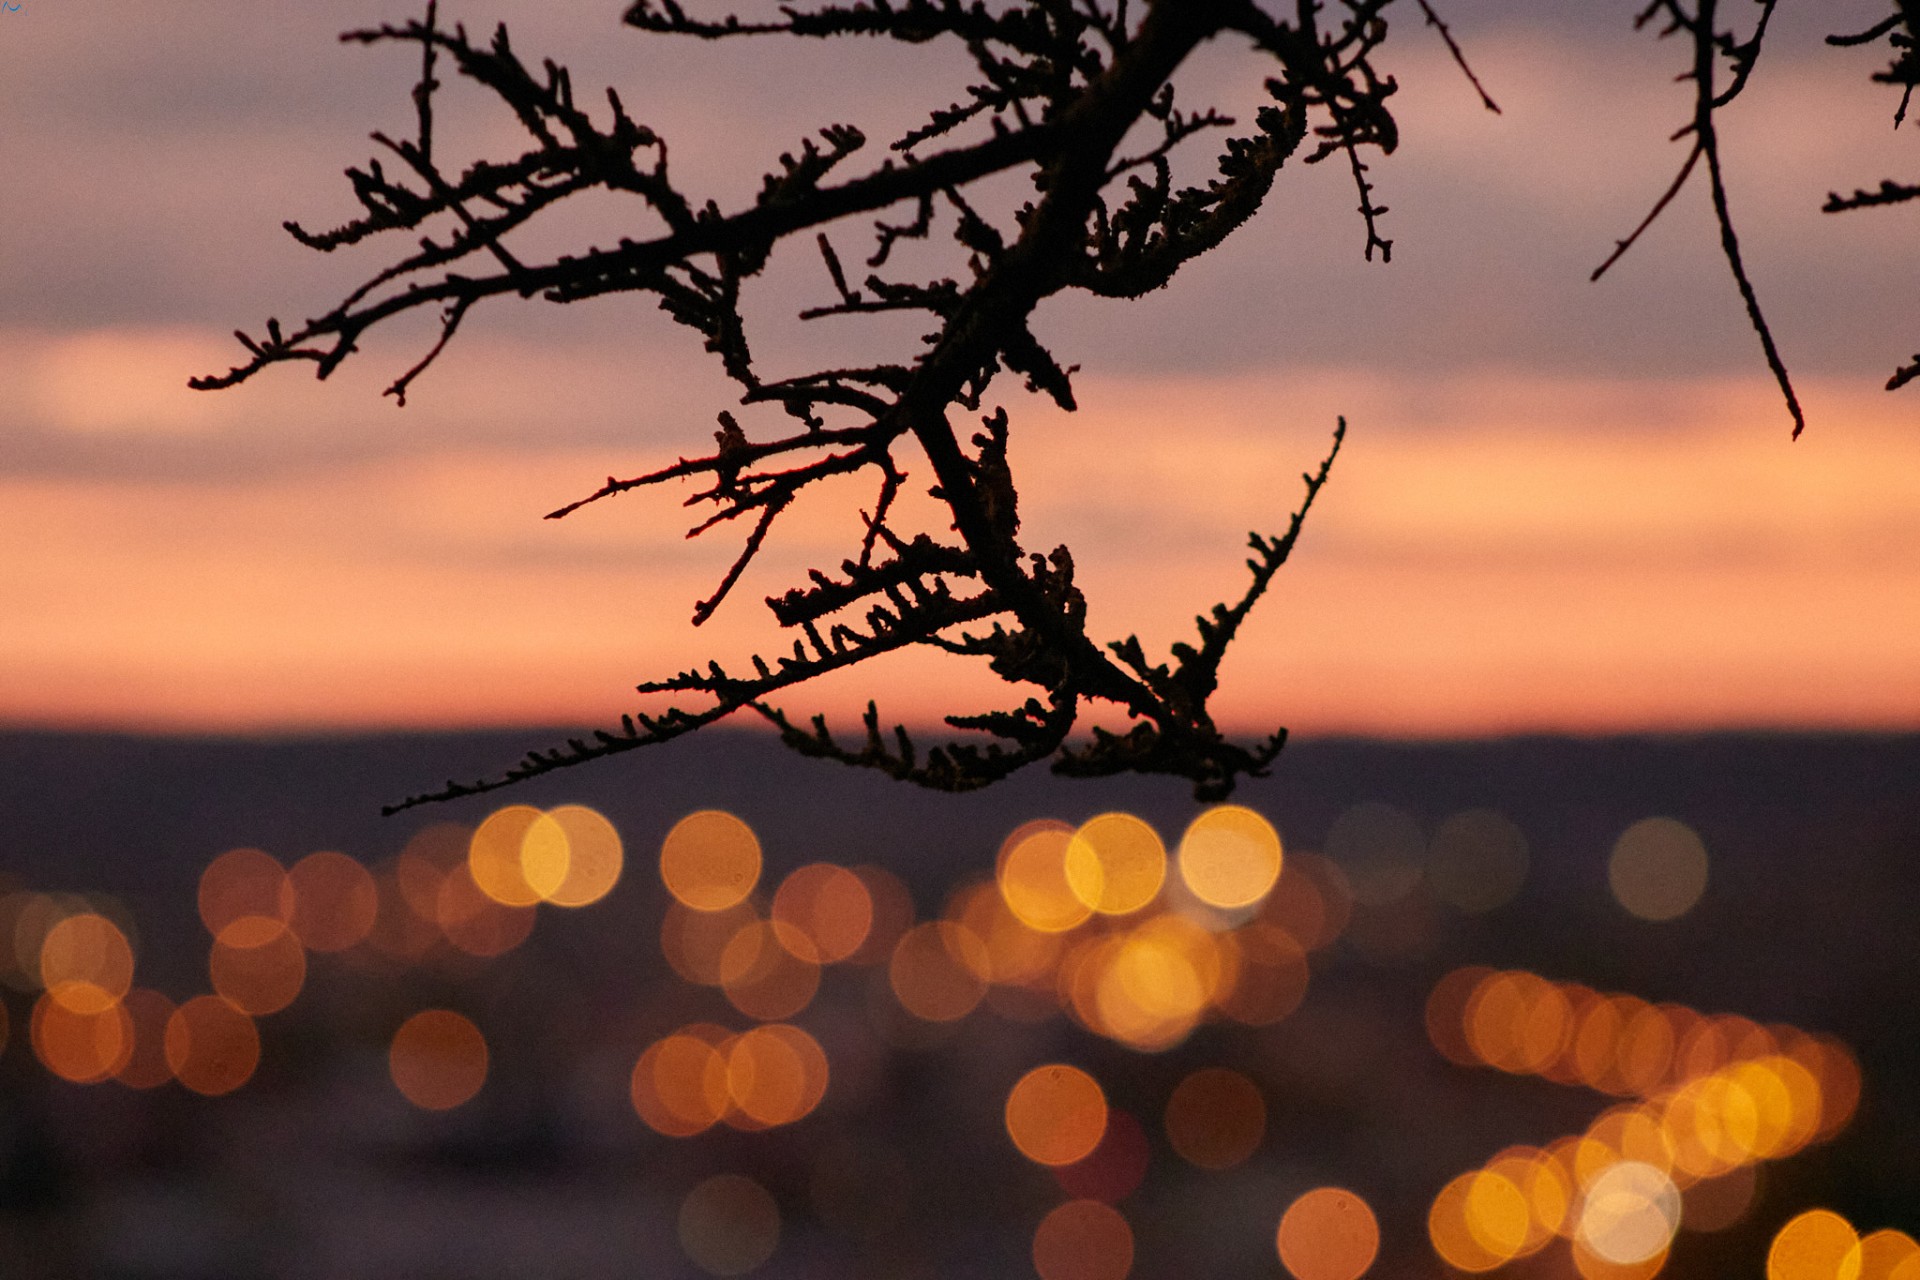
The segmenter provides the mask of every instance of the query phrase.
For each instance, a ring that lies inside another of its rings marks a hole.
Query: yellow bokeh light
[[[1106,1130],[1108,1110],[1104,1093],[1093,1077],[1076,1067],[1055,1063],[1033,1069],[1020,1079],[1010,1091],[1005,1109],[1006,1131],[1023,1155],[1041,1165],[1068,1166],[1086,1157],[1100,1142]]]
[[[1524,1235],[1516,1251],[1517,1256],[1525,1256],[1543,1247],[1556,1235],[1566,1229],[1572,1204],[1572,1187],[1559,1162],[1545,1152],[1529,1147],[1516,1147],[1488,1162],[1484,1171],[1512,1184],[1525,1198],[1529,1217]]]
[[[1466,1188],[1463,1210],[1467,1230],[1473,1241],[1489,1254],[1506,1259],[1518,1257],[1527,1247],[1533,1233],[1533,1210],[1530,1200],[1516,1183],[1499,1172],[1483,1170],[1471,1176]]]
[[[1672,818],[1652,817],[1633,824],[1617,840],[1608,863],[1609,884],[1615,897],[1629,913],[1654,923],[1675,919],[1691,910],[1706,889],[1709,859],[1699,836],[1688,826]]]
[[[520,878],[537,901],[549,901],[567,880],[572,867],[572,850],[567,831],[551,813],[542,812],[529,823],[521,836],[518,855]]]
[[[1514,1255],[1494,1250],[1481,1242],[1471,1224],[1473,1219],[1470,1209],[1476,1187],[1489,1175],[1481,1170],[1463,1174],[1450,1181],[1437,1195],[1428,1215],[1429,1239],[1437,1255],[1447,1264],[1460,1271],[1478,1273],[1489,1271],[1510,1261]],[[1481,1196],[1483,1201],[1491,1194],[1483,1190]]]
[[[442,1111],[460,1106],[476,1095],[486,1082],[489,1055],[484,1035],[470,1019],[447,1009],[430,1009],[411,1016],[395,1033],[389,1046],[389,1071],[395,1085],[408,1101],[425,1110]]]
[[[1897,1229],[1885,1228],[1870,1233],[1861,1239],[1856,1247],[1857,1280],[1896,1280],[1897,1273],[1906,1272],[1920,1276],[1920,1245],[1908,1234]]]
[[[1235,805],[1219,805],[1204,812],[1189,825],[1180,842],[1177,855],[1178,871],[1185,886],[1201,901],[1213,907],[1230,910],[1250,906],[1264,898],[1277,881],[1282,871],[1283,855],[1281,836],[1267,819],[1251,809]]]
[[[1475,1054],[1485,1063],[1513,1073],[1538,1073],[1546,1069],[1562,1052],[1573,1037],[1574,1025],[1571,1005],[1564,993],[1543,978],[1525,971],[1489,973],[1469,997],[1464,1016],[1468,1042]]]
[[[1083,904],[1103,915],[1124,915],[1146,908],[1158,894],[1166,877],[1166,851],[1157,833],[1145,821],[1126,813],[1106,813],[1081,824],[1070,840],[1065,854],[1065,875],[1072,892]]]
[[[1781,1227],[1771,1244],[1767,1260],[1767,1280],[1858,1280],[1862,1259],[1859,1239],[1853,1227],[1840,1215],[1829,1210],[1816,1209],[1801,1213]]]
[[[688,907],[702,911],[723,911],[745,901],[758,882],[762,865],[760,842],[746,823],[730,813],[706,809],[688,815],[675,824],[663,842],[660,857],[660,873],[669,892]]]
[[[1679,1191],[1665,1171],[1640,1161],[1622,1160],[1607,1168],[1585,1188],[1576,1235],[1577,1241],[1605,1261],[1618,1265],[1632,1265],[1645,1262],[1666,1252],[1679,1225],[1682,1205]]]
[[[1130,1226],[1118,1210],[1098,1200],[1078,1199],[1057,1206],[1045,1216],[1035,1231],[1032,1248],[1033,1265],[1041,1280],[1124,1280],[1131,1270],[1134,1257],[1134,1241]]]
[[[1074,834],[1069,825],[1049,819],[1023,824],[1004,841],[995,868],[999,891],[1012,914],[1029,928],[1046,933],[1061,933],[1077,927],[1091,917],[1094,908],[1079,896],[1068,879],[1067,858]]]
[[[488,898],[505,906],[530,907],[541,901],[542,893],[528,882],[525,865],[526,840],[544,816],[539,809],[525,805],[509,805],[492,812],[471,834],[466,862],[473,882]],[[535,860],[547,872],[554,838],[558,838],[560,862],[554,882],[565,875],[564,835],[556,830],[549,832],[551,838],[536,842],[544,855]]]
[[[598,811],[584,805],[562,805],[544,813],[529,826],[522,840],[520,856],[522,874],[530,888],[543,900],[560,907],[580,908],[598,901],[614,888],[623,869],[624,849],[616,827]]]
[[[1611,1261],[1596,1253],[1576,1237],[1570,1249],[1574,1272],[1584,1280],[1652,1280],[1663,1271],[1668,1257],[1664,1251],[1635,1263],[1619,1263]]]
[[[989,959],[988,977],[993,983],[1031,988],[1036,994],[1035,1009],[1047,1010],[1039,994],[1050,989],[1065,945],[1065,935],[1035,930],[1014,914],[995,885],[977,882],[956,892],[948,901],[945,916],[974,933],[986,946]]]
[[[1353,1192],[1338,1187],[1321,1187],[1306,1193],[1294,1201],[1283,1214],[1276,1233],[1276,1250],[1283,1264],[1296,1280],[1358,1280],[1372,1265],[1378,1253],[1380,1240],[1377,1219],[1365,1200]]]
[[[1227,1068],[1210,1067],[1197,1070],[1185,1077],[1171,1094],[1165,1113],[1165,1128],[1170,1144],[1183,1159],[1204,1169],[1223,1170],[1244,1162],[1257,1150],[1265,1135],[1267,1112],[1264,1098],[1256,1084],[1245,1075]]]
[[[1183,1039],[1197,1024],[1208,1003],[1212,989],[1202,968],[1208,958],[1196,954],[1174,930],[1156,927],[1163,922],[1183,924],[1209,946],[1212,941],[1205,931],[1170,916],[1122,936],[1117,945],[1101,953],[1093,997],[1103,1033],[1148,1052],[1167,1048]],[[1215,959],[1210,967],[1216,980],[1219,965]]]

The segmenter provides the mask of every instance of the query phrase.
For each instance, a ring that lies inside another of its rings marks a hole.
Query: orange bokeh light
[[[209,972],[215,992],[238,1010],[257,1017],[277,1012],[291,1004],[304,986],[307,970],[305,951],[291,929],[277,917],[243,916],[222,927],[215,940],[209,955]]]
[[[1022,824],[1004,840],[996,860],[996,885],[1010,912],[1027,927],[1047,934],[1071,930],[1089,919],[1094,909],[1077,896],[1067,876],[1067,853],[1073,838],[1073,827],[1057,820],[1041,819]]]
[[[229,924],[245,915],[281,918],[285,899],[285,869],[270,855],[256,848],[236,848],[220,855],[204,869],[199,880],[197,902],[200,917],[209,934],[216,936]]]
[[[41,942],[38,967],[42,984],[52,998],[80,1013],[99,1013],[120,1000],[131,987],[134,969],[133,951],[121,929],[103,916],[92,913],[79,913],[63,918],[47,930]]]
[[[302,858],[285,875],[281,917],[289,922],[301,945],[311,951],[331,953],[345,950],[364,940],[374,927],[379,905],[377,885],[371,873],[355,859],[341,852],[321,851]]]
[[[851,871],[830,863],[814,863],[796,869],[781,882],[771,905],[772,918],[798,930],[806,937],[820,964],[844,962],[858,952],[870,934],[874,920],[874,902],[866,884]]]
[[[1245,1075],[1227,1068],[1209,1067],[1193,1071],[1176,1086],[1166,1107],[1165,1126],[1169,1142],[1183,1159],[1204,1169],[1223,1170],[1242,1163],[1257,1150],[1265,1135],[1267,1113],[1265,1101],[1257,1085]]]
[[[1041,1280],[1124,1280],[1133,1266],[1134,1238],[1126,1219],[1108,1203],[1084,1198],[1059,1205],[1047,1214],[1035,1231],[1032,1248],[1033,1265]]]
[[[951,1022],[962,1018],[978,1006],[986,994],[991,968],[991,956],[984,942],[965,926],[942,919],[917,925],[901,936],[893,951],[888,972],[890,985],[901,1006],[914,1016],[929,1022]]]
[[[118,1000],[108,999],[97,987],[86,993],[75,992],[72,999],[57,998],[52,992],[43,993],[36,1001],[30,1019],[30,1037],[36,1055],[47,1070],[69,1082],[86,1084],[108,1079],[125,1065],[133,1050],[134,1030],[129,1016]]]
[[[635,1111],[648,1126],[668,1137],[689,1137],[709,1129],[725,1115],[729,1102],[729,1073],[727,1060],[718,1049],[730,1039],[725,1029],[706,1023],[685,1028],[650,1045],[638,1059],[630,1080],[630,1098]]]
[[[1023,1155],[1039,1164],[1053,1166],[1070,1165],[1084,1158],[1096,1148],[1104,1135],[1108,1112],[1104,1093],[1092,1076],[1073,1066],[1055,1063],[1033,1069],[1020,1079],[1010,1092],[1005,1109],[1005,1125],[1010,1137]]]
[[[659,871],[668,890],[677,900],[698,911],[723,911],[744,901],[757,884],[762,864],[760,844],[750,827],[741,819],[724,811],[708,810],[691,813],[675,824],[662,843]]]
[[[144,1089],[156,1087],[173,1080],[173,1073],[167,1061],[164,1035],[176,1005],[160,992],[145,988],[134,988],[121,1003],[129,1017],[132,1036],[131,1050],[125,1062],[115,1075],[117,1081],[131,1088]]]
[[[476,1095],[484,1085],[490,1060],[484,1035],[470,1019],[447,1009],[429,1009],[413,1015],[393,1034],[388,1055],[390,1076],[401,1093],[416,1106],[426,1110],[443,1111],[460,1106]]]
[[[1822,1208],[1800,1213],[1780,1228],[1770,1246],[1767,1261],[1767,1280],[1857,1280],[1861,1263],[1860,1240],[1853,1227],[1839,1214]]]
[[[1303,1194],[1288,1207],[1278,1226],[1275,1243],[1280,1260],[1297,1280],[1356,1280],[1371,1267],[1378,1253],[1380,1240],[1377,1219],[1363,1198],[1350,1191],[1335,1187],[1321,1187]]]
[[[719,959],[720,985],[730,1004],[747,1016],[766,1021],[783,1020],[808,1006],[818,989],[821,971],[808,937],[797,928],[776,920],[751,922],[738,929],[722,949]]]
[[[822,1101],[828,1086],[830,1064],[815,1038],[789,1024],[773,1023],[752,1028],[733,1039],[726,1050],[725,1073],[727,1092],[734,1106],[757,1127],[769,1127],[792,1123],[812,1112]]]
[[[237,1090],[250,1079],[259,1065],[261,1048],[258,1032],[252,1019],[218,996],[202,994],[183,1003],[170,1015],[163,1040],[167,1065],[182,1085],[195,1092],[213,1097]]]
[[[1163,844],[1151,825],[1130,814],[1116,812],[1098,815],[1076,829],[1064,854],[1064,875],[1074,896],[1097,913],[1110,916],[1127,915],[1145,908],[1158,896],[1167,875],[1167,855]]]
[[[469,842],[466,863],[473,882],[484,895],[503,906],[532,907],[541,900],[542,894],[528,880],[523,863],[524,848],[529,835],[544,816],[539,809],[525,805],[508,805],[488,815],[473,832]],[[562,864],[555,879],[556,884],[566,869]]]

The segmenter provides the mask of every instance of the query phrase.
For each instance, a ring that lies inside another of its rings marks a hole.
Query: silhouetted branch
[[[1870,76],[1874,82],[1900,86],[1903,92],[1892,117],[1896,130],[1903,124],[1916,87],[1920,87],[1920,0],[1894,0],[1892,13],[1863,32],[1853,35],[1829,35],[1827,44],[1844,47],[1857,46],[1885,38],[1893,55],[1889,67]],[[1822,212],[1833,213],[1900,204],[1920,198],[1920,186],[1883,179],[1876,190],[1857,189],[1849,198],[1830,192]],[[1920,353],[1911,362],[1897,368],[1885,384],[1888,391],[1897,390],[1920,377]]]
[[[864,474],[878,487],[857,544],[839,566],[765,600],[777,625],[794,633],[792,652],[738,674],[715,663],[637,688],[689,702],[527,758],[497,778],[448,787],[405,804],[470,794],[683,735],[743,710],[767,719],[796,750],[952,790],[980,786],[1044,758],[1064,773],[1158,772],[1187,778],[1210,799],[1270,765],[1286,734],[1245,746],[1224,739],[1208,711],[1223,657],[1287,556],[1344,440],[1344,419],[1284,533],[1251,536],[1247,590],[1197,618],[1198,637],[1154,664],[1136,637],[1103,644],[1092,635],[1068,547],[1037,553],[1022,544],[1006,407],[986,402],[1003,373],[1071,411],[1077,366],[1035,334],[1036,309],[1063,292],[1127,299],[1159,288],[1253,217],[1290,160],[1344,159],[1356,187],[1367,258],[1392,252],[1368,160],[1398,147],[1394,80],[1375,67],[1392,1],[1120,0],[864,0],[780,7],[774,16],[691,16],[674,0],[637,0],[624,21],[650,37],[886,40],[941,44],[966,58],[972,82],[872,159],[860,128],[827,123],[777,158],[748,202],[730,211],[686,188],[669,168],[667,143],[607,91],[603,108],[580,105],[565,67],[523,62],[502,27],[485,43],[440,26],[433,2],[421,20],[347,33],[348,42],[418,47],[412,139],[374,138],[387,155],[346,173],[359,214],[326,232],[286,225],[298,242],[324,252],[400,232],[407,245],[336,305],[288,331],[272,318],[229,372],[192,380],[202,390],[233,386],[278,363],[309,362],[324,379],[384,322],[419,310],[439,317],[437,340],[388,389],[401,403],[477,305],[505,297],[569,304],[611,294],[645,294],[718,360],[743,406],[774,405],[803,429],[773,438],[720,410],[712,450],[604,484],[549,518],[637,489],[691,480],[692,536],[735,523],[747,532],[715,590],[693,607],[696,626],[729,600],[787,510],[818,482]],[[802,727],[773,700],[817,677],[917,645],[985,664],[1020,695],[1009,708],[946,717],[950,728],[978,738],[919,751],[903,728],[885,735],[870,704],[862,743],[842,746],[819,717]],[[1797,424],[1800,410],[1740,257],[1718,156],[1715,117],[1749,81],[1775,0],[1744,39],[1715,28],[1715,0],[1657,0],[1643,12],[1693,40],[1691,151],[1674,182],[1596,277],[1664,211],[1704,157],[1725,256]],[[837,368],[767,370],[751,342],[742,297],[786,243],[804,234],[820,256],[830,294],[798,313],[804,323],[899,311],[927,318],[900,330],[898,347]],[[444,66],[506,107],[526,137],[519,154],[453,168],[435,137]],[[1194,52],[1215,41],[1237,48],[1266,93],[1249,126],[1178,98],[1174,80]],[[558,257],[536,252],[522,232],[562,200],[588,190],[629,199],[630,234]],[[1894,43],[1893,81],[1912,86],[1915,0],[1898,0],[1896,18],[1862,36]],[[896,527],[909,465],[942,509],[931,529]],[[1131,724],[1072,746],[1067,738],[1088,703],[1121,709]],[[1416,2],[1487,109],[1498,110],[1430,0]],[[1197,152],[1210,139],[1216,177],[1176,187],[1173,164]],[[1011,211],[982,196],[980,183],[1016,176],[1032,194]],[[866,274],[850,277],[840,249],[870,219]],[[1829,207],[1897,203],[1911,193],[1891,183]],[[901,265],[943,255],[939,270]]]

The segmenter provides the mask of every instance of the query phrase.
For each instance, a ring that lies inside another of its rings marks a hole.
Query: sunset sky
[[[1809,411],[1797,443],[1725,270],[1699,181],[1602,283],[1586,275],[1643,215],[1683,155],[1667,138],[1689,111],[1683,48],[1631,29],[1636,5],[1454,0],[1440,6],[1504,114],[1488,115],[1409,6],[1382,59],[1400,79],[1401,150],[1374,165],[1394,261],[1370,263],[1343,169],[1290,167],[1256,221],[1149,300],[1053,306],[1038,326],[1078,374],[1082,411],[1066,416],[1006,387],[1027,545],[1073,547],[1098,631],[1164,651],[1212,601],[1237,592],[1247,530],[1279,531],[1342,413],[1349,444],[1294,556],[1229,662],[1215,711],[1230,727],[1415,736],[1733,726],[1920,728],[1920,386],[1885,394],[1886,375],[1920,346],[1919,206],[1829,217],[1825,193],[1920,174],[1920,127],[1891,128],[1896,94],[1866,82],[1885,50],[1825,48],[1821,36],[1871,24],[1882,0],[1784,6],[1750,93],[1723,117],[1728,178],[1750,270]],[[403,410],[378,394],[431,340],[419,322],[378,330],[328,383],[288,366],[216,395],[184,388],[239,358],[230,330],[319,313],[397,253],[398,243],[322,257],[292,243],[282,220],[330,227],[355,212],[341,170],[370,156],[369,130],[409,131],[414,61],[401,49],[338,44],[340,29],[415,16],[422,6],[369,0],[300,7],[212,0],[141,12],[88,0],[27,0],[0,33],[0,724],[221,731],[610,721],[633,705],[632,684],[703,661],[789,647],[759,602],[854,548],[865,483],[799,506],[718,617],[696,632],[688,618],[738,550],[727,530],[689,543],[675,493],[635,494],[547,523],[544,511],[705,446],[731,394],[694,337],[639,300],[495,304],[476,313]],[[620,27],[618,1],[537,5],[447,0],[441,14],[479,32],[508,17],[520,51],[570,64],[583,101],[614,83],[632,114],[667,137],[684,187],[736,209],[811,127],[848,120],[883,140],[953,98],[961,68],[936,49],[668,42]],[[796,244],[754,301],[756,348],[770,369],[803,370],[850,340],[908,353],[916,329],[833,330],[791,319],[829,289],[816,257]],[[927,654],[794,694],[791,710],[845,712],[870,696],[908,722],[996,704],[992,678]],[[483,94],[457,83],[442,98],[443,147],[492,158],[520,147],[507,116]],[[1240,49],[1218,49],[1191,68],[1193,98],[1245,109],[1263,69]],[[547,252],[610,236],[586,215],[529,240]],[[861,219],[833,230],[845,254],[865,235]]]

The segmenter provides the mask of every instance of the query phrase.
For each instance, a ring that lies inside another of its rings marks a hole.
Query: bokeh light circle
[[[834,964],[850,959],[866,941],[874,924],[874,898],[861,878],[845,868],[829,863],[814,863],[797,868],[784,879],[775,893],[770,912],[773,919],[799,931],[809,942],[820,964]]]
[[[676,1227],[682,1248],[695,1264],[711,1275],[725,1277],[742,1275],[754,1270],[771,1258],[777,1247],[780,1233],[780,1213],[774,1198],[757,1182],[743,1175],[719,1174],[700,1183],[682,1200]]]
[[[197,889],[197,905],[201,919],[209,934],[216,935],[227,925],[245,915],[280,916],[285,902],[285,870],[274,857],[256,848],[244,847],[230,850],[215,858],[202,872]]]
[[[1173,1091],[1166,1108],[1165,1127],[1169,1141],[1181,1158],[1204,1169],[1223,1170],[1244,1162],[1257,1150],[1265,1135],[1267,1113],[1264,1099],[1257,1085],[1245,1075],[1227,1068],[1205,1067],[1188,1074]]]
[[[1377,1219],[1365,1200],[1347,1189],[1321,1186],[1297,1198],[1282,1215],[1276,1234],[1276,1248],[1281,1261],[1296,1280],[1356,1280],[1371,1267],[1379,1251],[1380,1236]]]
[[[38,966],[42,984],[53,999],[83,1014],[100,1013],[126,995],[132,985],[135,957],[122,929],[103,916],[85,911],[64,917],[47,930],[41,942]]]
[[[637,1062],[630,1081],[630,1098],[635,1111],[648,1126],[667,1137],[689,1137],[709,1129],[723,1118],[729,1104],[728,1061],[718,1048],[729,1039],[723,1028],[697,1023],[649,1045]]]
[[[1576,1239],[1601,1258],[1617,1265],[1634,1265],[1660,1255],[1669,1247],[1680,1222],[1682,1204],[1679,1192],[1668,1173],[1648,1163],[1624,1159],[1605,1169],[1585,1188]]]
[[[1630,913],[1649,922],[1662,922],[1678,918],[1692,909],[1704,892],[1708,881],[1708,856],[1701,838],[1687,825],[1669,817],[1651,817],[1632,824],[1616,841],[1608,862],[1609,885],[1616,899]]]
[[[389,1050],[389,1071],[394,1084],[408,1101],[425,1110],[444,1111],[460,1106],[474,1097],[484,1085],[488,1068],[488,1050],[484,1036],[471,1020],[451,1010],[431,1009],[413,1015],[394,1033]]]
[[[217,995],[200,995],[181,1004],[170,1015],[164,1035],[165,1061],[177,1080],[188,1089],[211,1097],[236,1091],[250,1079],[259,1065],[261,1046],[254,1020]]]
[[[1057,1206],[1042,1219],[1035,1232],[1032,1247],[1033,1264],[1041,1280],[1122,1280],[1130,1273],[1134,1258],[1133,1232],[1122,1214],[1107,1203],[1090,1199],[1077,1199]]]
[[[541,901],[542,895],[527,879],[524,860],[527,837],[545,816],[539,809],[526,805],[507,805],[488,815],[470,837],[467,862],[473,882],[488,898],[507,907],[530,907]]]
[[[1280,877],[1283,861],[1281,836],[1265,816],[1239,805],[1219,805],[1204,812],[1188,826],[1178,846],[1177,865],[1182,882],[1201,901],[1216,908],[1233,909],[1250,906],[1264,898]]]
[[[33,1007],[29,1025],[32,1048],[44,1067],[53,1074],[72,1083],[89,1084],[110,1078],[124,1066],[133,1052],[134,1030],[130,1018],[117,999],[109,999],[97,988],[78,990],[91,984],[75,983],[65,999],[50,992],[43,993]]]
[[[1126,915],[1143,909],[1156,898],[1164,882],[1167,868],[1166,852],[1158,835],[1148,823],[1130,814],[1114,812],[1098,815],[1080,826],[1070,840],[1065,855],[1065,874],[1071,890],[1081,902],[1102,915]]]
[[[702,810],[688,815],[675,824],[663,842],[660,855],[660,872],[667,889],[679,901],[698,911],[723,911],[744,901],[756,886],[763,866],[759,841],[749,826],[735,815],[719,810]]]
[[[1430,842],[1425,872],[1426,888],[1437,898],[1462,911],[1477,914],[1492,911],[1513,899],[1521,889],[1528,871],[1529,853],[1525,836],[1509,818],[1493,809],[1471,809],[1452,815],[1441,823]]]
[[[624,866],[624,846],[614,824],[596,810],[581,804],[557,805],[532,824],[522,842],[522,870],[529,883],[545,901],[560,907],[581,908],[599,901],[616,886]]]
[[[1853,1227],[1841,1215],[1825,1209],[1814,1209],[1799,1214],[1780,1228],[1770,1246],[1767,1261],[1767,1280],[1858,1280],[1861,1260],[1860,1241]]]
[[[221,928],[209,953],[209,972],[214,991],[243,1013],[258,1017],[277,1012],[292,1004],[304,986],[307,970],[305,951],[291,929],[277,917],[243,916]]]
[[[1020,1079],[1010,1091],[1005,1109],[1006,1131],[1023,1155],[1041,1165],[1058,1166],[1074,1164],[1088,1155],[1098,1146],[1105,1132],[1108,1112],[1104,1092],[1091,1075],[1071,1065],[1056,1063],[1035,1068]]]
[[[308,950],[329,953],[346,950],[366,938],[373,930],[378,914],[378,889],[372,874],[355,859],[341,852],[319,851],[303,858],[288,870],[283,888],[282,917],[288,921],[301,944]]]
[[[1040,820],[1023,824],[1004,841],[995,867],[998,889],[1010,912],[1027,927],[1045,933],[1061,933],[1079,926],[1091,916],[1094,909],[1077,894],[1067,875],[1067,854],[1073,840],[1073,827],[1055,820]]]

